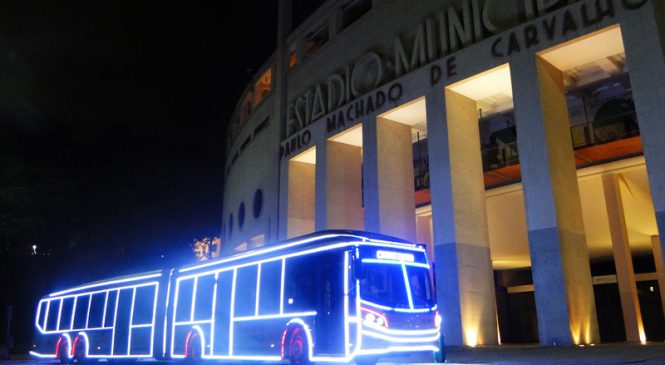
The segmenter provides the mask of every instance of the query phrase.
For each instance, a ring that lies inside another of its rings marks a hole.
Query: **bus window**
[[[37,321],[38,325],[42,327],[43,329],[45,317],[46,315],[46,311],[47,301],[42,301],[39,305],[39,315],[37,319]]]
[[[429,273],[427,268],[411,266],[407,265],[406,267],[412,298],[414,308],[428,308],[432,307],[434,302],[429,279]]]
[[[297,312],[315,310],[315,291],[314,280],[316,275],[313,269],[317,268],[317,264],[310,256],[299,256],[301,257],[290,258],[286,260],[285,275],[284,312]]]
[[[255,315],[256,305],[256,296],[258,265],[251,265],[253,266],[244,267],[237,270],[236,287],[234,310],[234,317],[251,316]]]
[[[130,333],[131,304],[132,304],[134,293],[134,289],[130,288],[124,288],[119,291],[118,301],[114,324],[113,353],[115,355],[125,355],[129,354],[129,345],[128,340]]]
[[[197,286],[195,304],[194,320],[210,320],[212,316],[212,304],[215,280],[214,274],[199,277],[197,281]]]
[[[106,302],[106,312],[104,318],[104,327],[113,327],[115,317],[114,317],[117,299],[118,291],[109,291]]]
[[[88,308],[90,301],[90,295],[77,296],[76,309],[74,315],[74,320],[73,329],[82,329],[86,328]]]
[[[152,323],[154,306],[155,292],[155,286],[150,285],[150,286],[137,287],[134,306],[134,310],[132,320],[132,324],[136,325]]]
[[[377,304],[397,308],[409,308],[409,304],[401,265],[370,263],[364,263],[365,277],[361,283],[361,298]]]
[[[259,302],[259,314],[263,315],[279,313],[281,283],[282,261],[280,260],[266,263],[263,264],[261,270]]]
[[[60,298],[55,300],[51,300],[49,308],[47,321],[46,326],[46,331],[53,331],[57,330],[58,313],[59,313],[61,302]]]
[[[88,324],[87,328],[98,328],[102,327],[102,321],[104,313],[104,306],[106,299],[106,292],[100,292],[92,295],[89,313]]]
[[[175,318],[176,322],[187,322],[191,321],[191,311],[193,291],[194,278],[191,278],[180,281],[177,293],[178,294],[176,306],[176,314]]]
[[[71,324],[73,307],[74,303],[74,297],[71,297],[63,299],[59,325],[59,330],[67,330],[71,329]]]

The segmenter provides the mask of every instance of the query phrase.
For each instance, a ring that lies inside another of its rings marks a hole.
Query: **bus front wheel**
[[[438,363],[442,363],[446,362],[446,356],[444,343],[442,334],[438,341],[438,346],[437,346],[439,350],[434,352],[433,354],[434,360],[434,362]]]
[[[289,342],[289,357],[291,365],[307,365],[311,364],[309,356],[309,346],[305,332],[302,328],[299,327],[294,329]]]
[[[69,354],[69,346],[67,338],[63,336],[58,339],[58,340],[56,344],[56,355],[61,364],[68,364],[70,359]]]

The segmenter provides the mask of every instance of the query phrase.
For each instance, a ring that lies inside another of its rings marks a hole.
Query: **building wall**
[[[441,269],[437,271],[439,300],[445,314],[444,332],[451,345],[497,344],[493,272],[504,264],[532,268],[540,342],[544,345],[599,342],[599,338],[589,257],[599,247],[612,247],[607,227],[613,225],[604,214],[609,207],[597,207],[601,180],[576,171],[568,124],[558,123],[568,119],[562,70],[542,56],[561,45],[620,26],[642,137],[644,158],[631,167],[608,168],[602,174],[621,173],[636,186],[650,186],[650,193],[633,199],[642,203],[624,208],[631,223],[650,215],[654,222],[638,237],[629,223],[625,231],[631,246],[639,242],[639,250],[649,251],[647,242],[665,228],[665,169],[662,121],[665,117],[665,63],[663,55],[664,4],[653,0],[509,1],[419,1],[373,0],[374,8],[343,30],[338,27],[339,14],[334,1],[329,1],[284,40],[283,46],[296,51],[298,64],[286,74],[285,89],[273,95],[253,112],[230,147],[224,195],[224,242],[227,252],[263,233],[267,243],[289,237],[291,232],[328,228],[332,204],[326,196],[337,175],[328,168],[328,140],[355,126],[362,125],[362,186],[361,203],[364,229],[391,232],[405,238],[432,236],[434,258]],[[456,94],[460,84],[502,68],[509,68],[509,88],[514,105],[523,184],[505,188],[506,193],[482,191],[477,156],[464,152],[479,147],[463,122],[475,123],[472,110],[481,106],[480,100]],[[407,115],[395,123],[416,128],[418,123],[427,126],[431,191],[431,234],[422,232],[420,216],[416,225],[416,210],[403,209],[407,189],[401,183],[399,192],[381,193],[381,187],[413,178],[413,171],[385,168],[386,146],[376,125],[386,114],[417,103],[421,119],[413,121]],[[301,56],[309,29],[325,21],[332,23],[331,39],[309,57]],[[311,149],[318,151],[315,160],[296,176],[292,159]],[[252,196],[258,187],[263,191],[263,213],[257,220],[251,215]],[[268,117],[270,125],[241,149],[248,135]],[[238,207],[244,201],[246,208],[244,227],[238,229]],[[511,222],[497,213],[508,204],[515,208]],[[470,111],[464,119],[454,112],[462,102]],[[618,270],[633,264],[613,254]],[[404,220],[406,229],[392,231],[397,225],[389,219]],[[459,36],[442,36],[441,24],[445,25],[444,32],[460,32]],[[234,215],[234,228],[229,235],[229,215]],[[309,223],[289,221],[305,215]],[[515,246],[508,247],[507,237],[515,237]],[[298,199],[294,192],[307,194],[308,199]],[[550,7],[529,10],[536,3]],[[344,93],[329,85],[344,85]],[[500,250],[509,253],[500,259],[496,253]],[[349,200],[348,205],[357,207],[359,202]],[[274,107],[280,101],[286,108]],[[662,252],[654,258],[663,261]]]

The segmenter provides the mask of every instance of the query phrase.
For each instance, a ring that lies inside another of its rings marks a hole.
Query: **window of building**
[[[228,231],[228,238],[230,239],[232,235],[233,231],[233,224],[234,222],[233,215],[231,214],[228,219],[228,223],[227,227]]]
[[[321,26],[315,29],[311,32],[306,35],[305,44],[305,56],[308,57],[315,53],[319,49],[329,40],[329,26],[328,21]]]
[[[367,12],[372,8],[372,0],[350,0],[341,6],[342,12],[342,28],[345,28],[349,25],[354,22]]]
[[[297,64],[297,54],[295,46],[293,46],[289,48],[289,54],[288,58],[289,66],[289,70],[293,70],[296,68]]]
[[[255,192],[253,199],[252,211],[253,215],[254,218],[258,218],[261,215],[263,207],[263,193],[261,189],[257,189]]]
[[[245,206],[244,202],[241,202],[238,209],[238,221],[239,229],[242,229],[244,225],[245,217]]]
[[[270,66],[260,77],[255,84],[254,99],[254,104],[257,105],[259,104],[270,94],[272,86],[272,69]]]

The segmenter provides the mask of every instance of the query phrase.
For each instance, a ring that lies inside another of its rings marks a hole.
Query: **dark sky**
[[[0,329],[4,323],[5,305],[14,306],[14,353],[26,353],[31,335],[31,321],[38,297],[58,289],[116,275],[170,267],[195,260],[190,247],[195,238],[218,235],[221,225],[225,129],[235,104],[253,74],[274,51],[276,37],[277,0],[209,1],[71,0],[0,0]],[[294,0],[294,18],[297,23],[318,7],[324,0]],[[39,255],[30,255],[32,245],[37,244]],[[0,337],[0,347],[4,342],[4,328]]]
[[[274,52],[277,0],[211,1],[166,1],[114,0],[56,1],[0,0],[0,254],[2,270],[0,297],[12,291],[6,279],[14,275],[17,264],[34,276],[44,274],[45,267],[58,266],[60,281],[51,274],[43,285],[45,290],[86,280],[159,266],[193,259],[188,245],[196,238],[218,235],[221,224],[225,125],[252,73]],[[27,260],[33,243],[41,253],[51,253],[42,263]]]
[[[41,215],[56,214],[40,220],[39,225],[49,226],[46,233],[30,229],[30,241],[55,248],[68,241],[70,246],[107,245],[119,240],[133,244],[152,242],[178,242],[217,233],[220,227],[225,124],[250,76],[249,70],[258,68],[273,51],[275,40],[276,1],[248,0],[229,5],[227,1],[50,1],[0,0],[0,125],[2,156],[2,193],[16,192],[9,187],[18,185],[31,191],[25,196]],[[54,216],[60,221],[52,227]],[[22,243],[13,238],[11,245]]]

